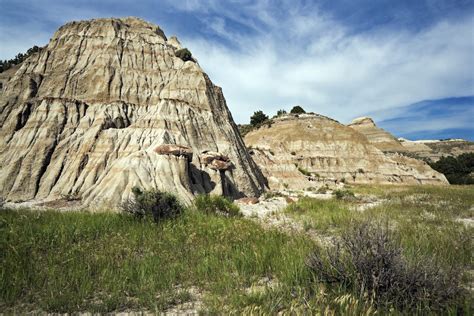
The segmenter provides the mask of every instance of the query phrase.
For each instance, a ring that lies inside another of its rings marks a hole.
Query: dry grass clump
[[[376,223],[362,222],[345,233],[335,244],[324,249],[317,248],[308,258],[307,265],[317,276],[320,281],[332,284],[336,283],[350,289],[356,294],[368,296],[377,306],[389,308],[393,306],[400,310],[415,310],[437,311],[445,309],[464,297],[464,293],[461,283],[461,271],[454,268],[446,270],[432,260],[420,257],[407,260],[402,253],[402,248],[388,228]]]

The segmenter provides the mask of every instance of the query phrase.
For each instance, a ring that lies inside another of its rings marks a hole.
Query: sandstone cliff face
[[[264,188],[264,178],[247,152],[228,109],[221,89],[213,84],[197,63],[190,61],[184,62],[173,54],[181,46],[176,38],[167,39],[162,30],[157,26],[135,18],[101,19],[69,23],[61,27],[43,50],[24,61],[14,75],[4,82],[0,102],[0,195],[11,201],[26,200],[45,201],[57,199],[64,195],[76,195],[82,198],[82,203],[91,207],[109,205],[113,207],[129,196],[133,186],[138,185],[145,189],[156,188],[177,193],[183,200],[189,202],[196,193],[213,192],[235,197],[258,195]],[[200,162],[200,155],[207,151],[217,152],[229,157],[232,168],[217,170]],[[163,144],[173,144],[188,147],[194,155],[159,154],[154,149]]]
[[[392,135],[386,131],[376,126],[375,122],[371,118],[367,117],[362,117],[353,120],[348,126],[365,135],[369,141],[379,149],[385,152],[402,152],[407,151],[398,140]]]
[[[311,114],[298,115],[300,116],[288,115],[276,118],[270,127],[264,126],[247,134],[244,141],[251,149],[254,159],[267,177],[271,189],[280,189],[286,186],[296,189],[303,189],[314,186],[318,186],[321,182],[335,182],[343,180],[350,183],[413,184],[447,184],[445,176],[431,169],[428,165],[421,161],[395,154],[388,156],[369,142],[364,135],[351,128],[324,116]]]

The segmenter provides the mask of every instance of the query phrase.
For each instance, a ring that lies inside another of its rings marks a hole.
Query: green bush
[[[155,222],[158,222],[164,219],[174,218],[184,212],[184,206],[181,204],[176,196],[170,193],[160,191],[155,189],[142,191],[139,187],[134,187],[132,190],[134,197],[133,199],[129,199],[122,204],[122,208],[124,212],[131,214],[139,218],[152,217]]]
[[[262,125],[265,122],[269,120],[269,118],[264,112],[259,110],[259,111],[254,112],[250,119],[250,124],[254,127],[258,127]]]
[[[326,194],[329,189],[327,185],[327,184],[323,186],[321,186],[319,187],[316,192],[322,194]]]
[[[296,105],[298,106],[294,106],[291,110],[290,113],[295,114],[303,114],[307,112],[302,108],[303,107]]]
[[[335,190],[333,193],[338,200],[353,200],[355,199],[355,195],[352,191],[344,189],[337,189],[339,190]]]
[[[429,165],[437,171],[443,173],[446,177],[450,184],[474,184],[474,179],[471,174],[474,172],[474,153],[465,153],[455,157],[442,157],[436,162]]]
[[[307,170],[303,168],[298,166],[297,168],[299,172],[306,176],[311,176],[311,172],[310,172]]]
[[[454,269],[444,270],[435,262],[428,258],[416,258],[412,261],[408,261],[402,254],[402,248],[387,227],[368,222],[364,222],[356,225],[331,246],[323,250],[317,249],[308,257],[307,265],[319,281],[345,287],[360,295],[366,295],[373,300],[376,305],[389,308],[393,306],[401,310],[408,310],[421,308],[427,311],[440,310],[448,308],[450,304],[463,297],[464,292],[461,283],[461,271]]]
[[[287,111],[283,109],[279,109],[281,110],[278,110],[276,115],[277,117],[280,116],[287,114]]]
[[[249,124],[238,124],[237,126],[241,137],[245,137],[249,132],[251,132],[254,128],[255,127]]]
[[[241,216],[240,210],[238,206],[228,199],[222,196],[212,195],[198,195],[194,201],[194,206],[197,211],[207,214],[221,215],[226,217]]]
[[[175,56],[181,59],[186,62],[187,61],[193,61],[192,54],[187,48],[184,48],[180,49],[175,52]]]

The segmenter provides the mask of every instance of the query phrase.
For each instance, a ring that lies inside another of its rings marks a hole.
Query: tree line
[[[465,153],[455,157],[450,156],[446,157],[441,157],[438,161],[429,163],[432,168],[437,171],[443,173],[446,177],[450,184],[474,184],[474,153]]]
[[[253,127],[258,127],[267,122],[270,120],[268,115],[267,115],[262,111],[261,110],[254,112],[254,113],[250,118],[250,125]],[[292,108],[290,112],[292,114],[303,114],[307,112],[301,107],[302,106],[297,105]],[[288,114],[286,110],[281,109],[277,111],[276,117],[286,114]]]
[[[19,53],[13,58],[9,60],[0,60],[0,73],[5,71],[16,65],[17,65],[21,63],[33,54],[42,50],[40,49],[43,49],[35,45],[26,51],[26,53]]]

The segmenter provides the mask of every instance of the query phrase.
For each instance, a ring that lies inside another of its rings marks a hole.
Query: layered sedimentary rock
[[[404,139],[399,139],[400,143],[404,147],[406,151],[422,159],[428,159],[432,161],[436,161],[445,156],[458,156],[464,153],[474,153],[474,143],[466,140],[460,139],[438,140],[426,140],[412,141]]]
[[[353,120],[348,126],[352,128],[365,135],[369,141],[379,149],[385,152],[402,152],[407,151],[398,140],[398,139],[388,132],[376,126],[375,122],[371,118],[367,117],[362,117]]]
[[[247,134],[245,138],[245,143],[250,149],[254,159],[267,177],[271,189],[279,189],[286,187],[300,189],[316,186],[325,182],[338,182],[396,184],[447,184],[445,177],[432,169],[424,162],[397,154],[387,155],[370,143],[366,136],[349,127],[329,118],[315,114],[287,115],[275,118],[270,127],[265,125]]]
[[[221,89],[214,85],[196,62],[190,61],[185,62],[175,56],[175,51],[181,47],[177,38],[168,39],[159,27],[136,18],[102,19],[68,23],[59,29],[46,47],[23,62],[11,77],[3,80],[3,87],[0,99],[0,195],[11,201],[27,200],[44,201],[57,199],[64,195],[80,196],[84,206],[97,207],[106,205],[115,206],[130,195],[131,189],[135,184],[145,189],[152,188],[175,192],[185,201],[190,201],[194,194],[213,192],[235,197],[256,196],[264,189],[264,178],[247,152],[228,109]],[[200,160],[205,152],[216,152],[228,158],[228,168],[214,168]],[[182,154],[157,150],[163,145],[187,148]]]
[[[399,153],[416,158],[423,159],[429,159],[436,162],[441,156],[457,156],[463,153],[474,152],[474,143],[461,139],[439,140],[429,140],[411,141],[402,138],[398,139],[388,132],[378,127],[372,119],[368,117],[362,117],[353,120],[348,126],[365,135],[369,141],[371,143],[379,149],[387,153]]]

